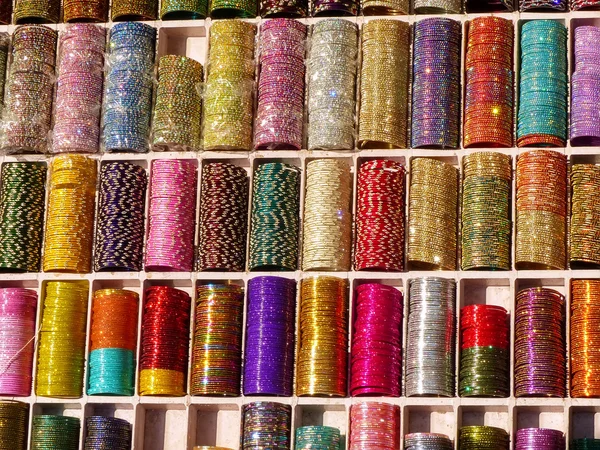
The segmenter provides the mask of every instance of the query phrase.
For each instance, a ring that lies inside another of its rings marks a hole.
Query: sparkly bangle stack
[[[454,448],[452,442],[448,436],[440,433],[426,433],[423,432],[419,433],[411,433],[404,436],[404,450],[421,450],[425,449],[430,450],[453,450]]]
[[[400,448],[401,439],[400,430],[400,406],[379,402],[354,403],[350,408],[350,425],[349,450],[359,450],[376,448],[383,450],[391,450]]]
[[[405,176],[405,170],[403,165],[394,161],[381,159],[363,162],[358,172],[356,216],[355,221],[356,230],[354,256],[354,270],[369,270],[402,271],[404,266]]]
[[[197,270],[202,271],[210,270],[231,271],[239,272],[245,270],[248,211],[249,179],[245,169],[229,163],[211,162],[203,166],[201,183],[200,214],[198,246],[198,259]]]
[[[409,14],[410,9],[409,0],[361,0],[361,11],[363,15],[368,16],[403,15]]]
[[[46,450],[51,448],[65,450],[79,450],[79,437],[81,424],[79,418],[75,417],[56,415],[37,415],[33,416],[32,425],[31,450]]]
[[[569,10],[569,0],[519,0],[519,6],[520,12],[524,12],[543,11],[548,12],[548,10],[561,11],[561,12]]]
[[[18,26],[12,36],[12,61],[7,74],[4,106],[2,113],[2,133],[0,137],[0,149],[5,153],[20,153],[27,152],[44,153],[47,148],[52,116],[52,105],[54,90],[54,79],[57,36],[57,32],[45,26],[36,25]]]
[[[523,428],[516,431],[515,442],[514,446],[515,450],[528,450],[534,448],[542,448],[550,450],[565,450],[565,437],[563,432],[558,430],[543,428]]]
[[[198,150],[200,146],[201,120],[202,111],[201,86],[203,79],[203,66],[198,62],[185,56],[171,55],[165,55],[160,58],[158,69],[158,82],[155,105],[153,113],[152,142],[154,151],[179,151]]]
[[[295,396],[329,396],[344,397],[347,392],[348,331],[347,327],[348,313],[348,280],[327,276],[305,278],[301,282],[300,304],[296,370],[296,383]]]
[[[162,20],[187,20],[202,19],[206,18],[208,9],[208,0],[162,0],[159,16]]]
[[[248,302],[246,314],[246,331],[244,371],[244,395],[265,395],[292,396],[293,390],[295,327],[296,284],[293,279],[266,276],[251,279],[248,283]]]
[[[240,396],[240,383],[242,368],[242,347],[244,295],[243,288],[232,284],[205,284],[198,287],[196,297],[194,331],[192,342],[192,369],[190,385],[190,394],[195,395],[220,396]]]
[[[553,20],[533,20],[523,23],[521,34],[521,57],[517,141],[518,147],[564,147],[567,139],[567,95],[568,91],[567,68],[567,31],[565,25]]]
[[[296,20],[283,18],[269,20],[261,25],[259,44],[260,48],[259,63],[260,70],[257,96],[258,102],[255,117],[254,146],[255,150],[301,150],[303,143],[304,109],[304,84],[305,70],[304,61],[307,26]]]
[[[572,280],[571,285],[570,337],[570,396],[574,398],[600,397],[600,361],[594,356],[597,343],[600,338],[598,314],[600,310],[600,280]]]
[[[190,309],[191,298],[187,293],[181,290],[165,286],[152,286],[146,290],[142,320],[142,332],[139,367],[139,395],[154,395],[183,396],[186,392],[187,368],[188,364]]]
[[[299,226],[300,179],[301,175],[299,168],[285,163],[274,162],[259,164],[255,171],[253,179],[250,242],[248,269],[253,270],[279,270],[292,271],[298,268]]]
[[[148,233],[146,244],[145,267],[146,271],[174,271],[189,272],[193,269],[196,204],[197,174],[195,160],[153,160],[151,170]]]
[[[61,5],[61,0],[16,0],[14,8],[14,22],[17,24],[42,23],[56,23],[60,21]]]
[[[45,296],[38,342],[37,365],[35,392],[37,396],[65,398],[78,398],[82,396],[85,358],[87,312],[88,296],[88,281],[82,281],[54,282],[49,280],[45,287]]]
[[[574,59],[574,71],[571,77],[571,95],[570,140],[572,146],[595,146],[600,145],[600,118],[595,112],[595,106],[598,98],[597,87],[600,83],[600,59],[597,54],[600,50],[600,27],[594,26],[577,26],[574,31],[574,41],[573,45]]]
[[[417,14],[460,14],[462,9],[462,2],[459,0],[415,0],[413,6],[414,12]]]
[[[147,183],[147,175],[144,167],[128,162],[107,162],[102,165],[100,172],[99,201],[95,240],[94,271],[141,271],[143,266],[143,249],[145,218],[144,214]]]
[[[515,265],[518,270],[528,269],[533,270],[564,269],[566,261],[567,182],[567,158],[564,154],[548,150],[534,150],[518,155],[516,171],[516,234]]]
[[[461,329],[461,346],[459,384],[459,396],[464,397],[508,397],[510,392],[510,385],[509,358],[510,354],[509,335],[509,318],[507,310],[499,306],[474,304],[462,308],[460,321]]]
[[[63,16],[64,22],[107,22],[109,4],[109,0],[63,0]]]
[[[131,424],[123,419],[113,417],[91,416],[86,418],[86,436],[84,446],[86,450],[109,448],[112,450],[131,450],[132,430]]]
[[[455,323],[456,284],[454,280],[434,277],[412,279],[409,288],[409,303],[406,358],[405,391],[407,397],[427,395],[432,396],[453,397],[455,392]],[[424,358],[425,353],[428,357]]]
[[[0,24],[7,25],[11,24],[12,10],[13,3],[12,0],[0,0]]]
[[[146,24],[126,22],[112,26],[108,44],[107,67],[103,116],[102,144],[105,152],[147,152],[150,135],[150,126],[152,106],[156,29]]]
[[[10,37],[8,33],[0,33],[0,114],[4,106],[4,102],[5,88],[7,72],[9,54],[10,42]]]
[[[359,9],[361,3],[357,0],[314,0],[311,2],[312,10],[312,16],[357,16]]]
[[[354,148],[355,97],[358,45],[358,28],[356,24],[344,19],[327,19],[313,24],[308,47],[307,66],[307,90],[308,150],[324,149],[329,150],[350,150]]]
[[[458,170],[453,166],[445,162],[427,158],[418,158],[411,161],[411,177],[409,199],[408,226],[409,232],[407,254],[408,263],[412,268],[430,270],[434,269],[449,270],[455,270],[457,261],[458,203],[459,188],[458,183]]]
[[[292,17],[290,18],[306,17],[308,12],[308,0],[259,0],[259,15],[264,18],[279,17]]]
[[[302,450],[317,449],[328,450],[339,450],[341,437],[340,431],[338,428],[327,426],[303,426],[296,428],[295,436],[295,450]]]
[[[353,326],[354,332],[352,337],[350,395],[355,396],[388,396],[399,397],[401,393],[402,361],[402,334],[403,300],[402,293],[394,287],[376,283],[366,283],[358,286],[355,301],[355,320]]]
[[[509,434],[504,429],[496,427],[475,425],[477,426],[464,426],[459,429],[459,440],[457,448],[464,450],[509,450],[510,438]]]
[[[588,268],[600,268],[600,241],[596,238],[598,227],[600,223],[600,178],[600,166],[592,164],[572,164],[570,172],[570,182],[571,204],[569,231],[569,251],[570,265],[571,269]]]
[[[365,23],[361,29],[362,43],[362,65],[360,73],[360,100],[358,144],[361,149],[406,148],[407,140],[408,99],[410,54],[410,27],[407,22],[385,19],[376,19]]]
[[[36,332],[37,293],[33,290],[18,288],[0,288],[0,340],[2,344],[0,351],[0,395],[7,396],[29,396],[31,392],[34,346],[33,340]]]
[[[546,288],[528,288],[518,292],[516,299],[515,321],[514,368],[515,397],[533,396],[565,398],[566,374],[565,315],[565,297],[556,291]]]
[[[242,21],[226,20],[211,23],[207,75],[203,101],[203,150],[251,150],[253,138],[252,128],[253,120],[253,99],[255,67],[254,58],[254,47],[256,28],[254,24]]]
[[[347,161],[334,159],[318,159],[307,162],[307,172],[304,211],[302,265],[303,271],[318,270],[349,270],[351,262],[351,237],[352,219],[351,206],[352,178],[350,174],[350,167]]]
[[[136,292],[120,289],[103,289],[95,291],[93,299],[90,339],[89,369],[87,395],[134,395],[135,359],[137,344],[137,325],[139,297]]]
[[[511,201],[512,169],[510,156],[499,153],[489,152],[475,152],[463,157],[463,166],[461,236],[461,264],[462,270],[482,269],[487,270],[510,270],[511,246]]]
[[[291,449],[291,406],[273,402],[256,402],[247,404],[242,407],[242,436],[240,450],[265,449]]]
[[[0,182],[0,271],[7,272],[36,272],[40,271],[45,203],[45,190],[47,167],[45,163],[39,162],[8,162],[3,164]]]
[[[212,19],[248,18],[254,18],[257,14],[257,0],[209,0],[209,14]]]
[[[111,13],[111,21],[115,22],[118,21],[135,21],[154,20],[157,18],[158,0],[112,0],[110,9]]]
[[[74,152],[93,153],[99,151],[100,123],[100,114],[102,103],[102,96],[104,57],[106,36],[104,28],[91,24],[75,24],[67,26],[66,30],[60,37],[60,46],[56,95],[54,107],[54,126],[52,134],[52,145],[50,149],[52,153]]]
[[[463,139],[464,147],[512,147],[513,141],[513,24],[511,20],[493,16],[475,18],[469,23],[466,53],[465,72],[466,76],[465,85]]]
[[[23,402],[6,400],[0,400],[0,441],[5,450],[27,450],[28,423],[29,415],[29,405]]]
[[[51,167],[47,219],[44,244],[43,272],[87,273],[91,271],[96,185],[96,161],[81,155],[65,155],[54,157]]]
[[[460,84],[461,26],[459,22],[444,18],[432,18],[419,21],[414,26],[412,104],[411,139],[413,148],[455,148],[459,147],[460,121]]]

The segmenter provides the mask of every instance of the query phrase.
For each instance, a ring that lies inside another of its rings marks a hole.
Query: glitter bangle
[[[128,162],[108,162],[102,164],[100,172],[99,200],[95,242],[94,271],[141,271],[143,266],[143,248],[145,223],[144,219],[147,178],[146,171],[141,166]]]
[[[102,92],[105,40],[105,29],[99,26],[91,24],[75,24],[67,26],[66,31],[60,35],[58,73],[54,111],[54,124],[52,144],[50,151],[54,153],[73,152],[94,153],[99,150],[100,120],[100,114],[102,102]]]
[[[75,417],[56,415],[35,415],[32,420],[32,429],[31,450],[45,450],[51,448],[60,448],[66,450],[79,450],[79,439],[81,423],[79,418]]]
[[[0,235],[0,270],[7,272],[39,272],[41,263],[41,253],[44,224],[45,198],[45,192],[47,165],[42,162],[11,162],[3,164],[0,180]]]
[[[12,59],[6,80],[6,87],[4,105],[2,112],[2,135],[0,141],[0,149],[6,154],[28,152],[43,153],[47,150],[48,138],[52,117],[52,104],[54,89],[54,73],[56,50],[57,32],[45,26],[36,25],[18,26],[12,36]]]
[[[251,224],[248,269],[253,270],[296,270],[298,266],[299,248],[299,228],[300,222],[299,213],[300,191],[300,169],[288,164],[275,162],[260,164],[255,170],[253,178]]]
[[[261,26],[259,43],[260,49],[259,61],[260,69],[258,88],[258,103],[255,119],[254,146],[255,150],[301,149],[303,144],[304,108],[304,61],[307,26],[292,19],[273,19],[266,22]]]
[[[242,432],[240,450],[247,450],[261,448],[279,448],[283,449],[290,448],[291,442],[291,406],[273,402],[253,402],[242,406]]]
[[[295,396],[327,396],[344,397],[347,392],[347,367],[348,351],[347,347],[348,333],[347,327],[348,313],[348,280],[330,276],[319,276],[301,280],[298,340],[296,365]]]
[[[516,232],[515,265],[518,270],[530,269],[531,270],[564,269],[566,262],[567,181],[567,157],[561,153],[548,150],[534,150],[520,154],[517,160],[516,179]]]
[[[493,16],[475,18],[469,23],[465,65],[466,71],[466,81],[464,105],[463,142],[464,148],[477,147],[512,147],[513,141],[513,23],[509,20]],[[498,31],[490,34],[490,28]]]
[[[567,94],[568,90],[567,69],[567,31],[564,25],[552,20],[533,20],[523,24],[521,32],[521,58],[519,100],[517,131],[517,145],[542,147],[557,146],[564,147],[567,139]],[[537,137],[534,144],[527,144],[532,137]]]
[[[16,24],[39,23],[58,23],[60,19],[61,5],[61,0],[16,0],[14,8],[14,21]]]
[[[268,395],[291,396],[293,392],[296,290],[296,284],[294,280],[278,277],[267,276],[250,279],[248,285],[248,303],[246,317],[246,332],[244,370],[244,395]]]
[[[600,266],[600,242],[595,238],[600,218],[597,212],[597,200],[600,193],[600,167],[593,164],[572,164],[570,172],[570,182],[571,206],[569,228],[569,251],[570,265],[571,269],[588,268],[595,268]]]
[[[355,270],[371,270],[402,271],[404,264],[404,249],[405,169],[401,164],[390,160],[377,159],[365,162],[359,167],[357,194],[354,263]]]
[[[556,291],[546,288],[529,288],[518,291],[516,298],[516,308],[514,316],[515,323],[514,364],[515,397],[533,396],[554,397],[564,398],[566,394],[566,346],[564,337],[565,333],[565,297]]]
[[[254,62],[254,45],[256,26],[247,22],[232,20],[215,21],[210,29],[208,68],[203,101],[203,150],[251,150],[253,138],[252,126],[253,120]]]
[[[85,360],[86,326],[89,282],[85,281],[52,282],[46,284],[38,346],[35,391],[37,396],[64,398],[80,398],[83,390],[83,379]]]
[[[88,449],[111,448],[111,450],[131,450],[132,432],[132,427],[130,423],[123,419],[112,417],[94,416],[86,417],[86,428],[84,448]]]
[[[307,16],[308,8],[308,0],[260,0],[259,4],[260,16],[264,18],[281,17],[298,18]]]
[[[461,264],[462,270],[482,269],[487,270],[510,270],[511,248],[511,199],[512,173],[511,158],[507,155],[491,152],[475,152],[463,157],[462,203],[461,226]]]
[[[157,18],[158,0],[113,0],[111,6],[111,19],[113,22],[120,21],[127,21],[125,22],[135,21],[154,20]]]
[[[161,3],[160,13],[159,15],[162,20],[194,20],[207,18],[208,0],[163,0]]]
[[[327,450],[338,450],[340,446],[341,434],[338,428],[327,426],[303,426],[296,428],[295,436],[295,449],[298,450],[320,449]]]
[[[0,334],[3,344],[0,350],[0,395],[7,396],[29,396],[31,392],[34,349],[34,340],[36,329],[37,293],[33,290],[18,288],[1,288],[0,293]]]
[[[48,206],[44,244],[43,272],[87,273],[91,271],[96,185],[96,161],[81,155],[60,155],[53,160],[51,165]]]
[[[509,342],[509,318],[507,310],[498,306],[482,304],[473,304],[462,308],[460,321],[461,343],[459,393],[461,397],[481,396],[486,397],[508,397],[510,392],[509,357],[510,353]]]
[[[106,72],[103,117],[102,144],[105,152],[144,152],[148,150],[152,105],[156,29],[146,24],[125,22],[115,25],[110,31],[108,47],[109,53],[106,58],[108,68]]]
[[[316,159],[308,162],[306,170],[307,175],[304,209],[302,261],[303,271],[318,270],[344,271],[350,269],[352,245],[351,241],[352,217],[351,208],[352,178],[350,174],[350,166],[346,160],[328,159]]]
[[[459,0],[415,0],[413,7],[416,14],[460,14],[462,9],[462,2]]]
[[[350,150],[354,148],[355,132],[354,128],[355,116],[355,93],[357,66],[358,40],[358,26],[348,20],[338,19],[326,19],[313,24],[308,46],[307,75],[308,150],[324,149],[329,150]]]
[[[407,148],[408,93],[409,67],[410,28],[409,23],[386,19],[377,19],[366,22],[361,29],[362,43],[362,65],[360,73],[360,101],[358,143],[359,147],[364,149],[375,148]]]
[[[326,16],[330,15],[339,16],[357,16],[360,4],[357,0],[314,0],[312,3],[312,16]]]
[[[187,371],[189,346],[190,307],[191,299],[187,293],[181,290],[165,286],[152,286],[146,290],[142,320],[142,334],[140,347],[139,376],[139,396],[156,395],[183,396],[186,392]]]
[[[459,429],[459,440],[458,447],[465,450],[478,450],[484,448],[493,448],[497,450],[508,450],[509,448],[510,438],[508,433],[503,429],[497,427],[487,426],[464,426]]]
[[[356,290],[354,331],[352,339],[351,354],[351,365],[350,392],[352,396],[390,396],[399,397],[401,393],[402,363],[402,335],[403,297],[401,292],[394,287],[376,283],[366,283],[358,286]]]
[[[240,388],[242,367],[242,348],[244,293],[243,288],[232,284],[214,284],[210,283],[198,286],[196,300],[194,330],[192,341],[192,369],[190,385],[190,394],[195,395],[226,396],[240,396]]]
[[[189,272],[193,269],[194,249],[194,237],[196,206],[197,172],[194,160],[154,160],[151,167],[150,184],[149,220],[145,254],[145,270],[150,271],[176,271]]]
[[[459,22],[443,18],[431,18],[416,22],[414,30],[412,102],[411,139],[413,148],[457,148],[459,144],[460,124],[460,82],[461,28]]]
[[[198,150],[200,146],[201,118],[201,102],[200,86],[203,80],[203,67],[199,62],[184,56],[166,55],[160,58],[158,70],[158,83],[155,104],[153,114],[153,150],[162,151]]]
[[[63,16],[64,22],[107,22],[108,12],[109,0],[63,0]]]
[[[354,403],[350,408],[350,425],[349,450],[360,450],[374,447],[384,449],[395,449],[400,448],[401,439],[400,430],[400,406],[379,402]]]
[[[454,372],[455,360],[455,317],[456,284],[454,280],[432,277],[414,279],[410,281],[407,338],[407,342],[415,344],[407,346],[406,355],[405,393],[407,397],[413,396],[432,395],[447,397],[453,397],[455,392],[455,376]]]
[[[211,270],[228,271],[243,271],[245,267],[247,230],[249,177],[244,169],[229,163],[213,162],[204,165],[202,171],[200,207],[198,267],[199,271]]]
[[[420,450],[424,448],[435,450],[450,450],[454,448],[452,442],[448,436],[440,433],[430,433],[421,432],[417,433],[411,433],[404,436],[404,450]]]
[[[598,97],[597,87],[600,82],[600,58],[596,57],[600,49],[600,27],[592,26],[579,26],[574,29],[574,71],[571,78],[571,97],[570,106],[571,110],[570,125],[570,140],[572,146],[596,146],[600,144],[600,119],[595,113],[594,106]]]
[[[549,450],[565,450],[565,437],[563,432],[558,430],[543,428],[523,428],[516,431],[515,442],[515,450],[527,450],[533,448],[543,447]]]
[[[8,448],[12,450],[27,450],[27,443],[29,415],[29,405],[23,402],[7,400],[0,400],[0,415],[3,420],[3,424],[0,428],[0,442],[6,443]]]
[[[414,269],[429,270],[455,270],[457,262],[458,204],[459,187],[458,182],[458,169],[448,163],[428,158],[416,158],[411,161],[411,177],[409,197],[408,226],[408,239],[407,258],[409,266]]]
[[[209,14],[212,19],[250,18],[257,16],[257,0],[210,0],[209,7]]]

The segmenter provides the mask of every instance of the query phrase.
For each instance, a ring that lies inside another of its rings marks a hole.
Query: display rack
[[[292,406],[292,430],[302,425],[331,425],[341,429],[343,448],[349,445],[349,410],[352,404],[367,401],[378,401],[399,405],[401,409],[401,435],[412,432],[435,432],[447,434],[456,444],[459,428],[464,425],[490,425],[503,428],[513,437],[517,429],[524,427],[547,427],[564,431],[567,440],[582,437],[600,437],[600,399],[511,398],[343,398],[203,397],[195,396],[173,397],[129,397],[83,396],[78,399],[57,399],[33,395],[25,398],[11,398],[31,404],[30,417],[39,414],[60,414],[78,417],[82,420],[92,415],[108,415],[126,419],[133,424],[133,450],[191,450],[194,445],[214,445],[239,448],[241,405],[260,400],[278,401]],[[512,270],[504,272],[412,271],[401,273],[355,272],[329,272],[325,274],[348,279],[350,284],[350,334],[353,320],[353,303],[355,286],[368,280],[395,286],[405,294],[409,280],[420,277],[437,276],[456,280],[458,321],[461,307],[471,304],[491,304],[503,306],[513,315],[516,292],[525,287],[540,286],[556,289],[566,296],[566,314],[570,311],[570,283],[571,279],[600,278],[600,270],[529,271]],[[152,159],[185,158],[197,161],[199,174],[207,161],[226,161],[245,168],[251,179],[256,164],[266,161],[284,161],[300,167],[305,175],[307,161],[321,157],[346,159],[351,165],[355,200],[357,168],[362,161],[375,158],[388,158],[404,163],[407,169],[407,193],[410,182],[410,162],[416,157],[430,157],[448,162],[461,169],[464,154],[485,150],[498,151],[512,156],[513,174],[517,156],[528,149],[509,149],[427,150],[368,150],[349,152],[305,151],[212,152],[152,152],[145,154],[103,154],[93,155],[101,164],[106,161],[130,161],[149,170]],[[287,272],[95,273],[78,275],[46,273],[32,274],[0,274],[0,287],[24,287],[34,289],[38,294],[37,321],[39,325],[46,282],[60,280],[87,280],[89,284],[88,331],[89,336],[92,292],[104,288],[123,288],[135,291],[142,297],[146,288],[153,285],[169,285],[185,291],[194,298],[196,285],[209,281],[229,280],[246,288],[249,279],[266,274],[302,280],[325,272]],[[145,22],[158,29],[158,56],[174,53],[189,56],[205,64],[211,20]],[[569,30],[569,68],[571,72],[573,29],[580,25],[600,25],[600,13],[587,12],[551,13],[510,13],[445,15],[466,25],[473,17],[496,15],[512,20],[515,27],[515,70],[518,70],[519,29],[523,21],[535,19],[561,20]],[[600,163],[600,148],[567,148],[556,150],[566,154],[571,163]],[[11,161],[52,160],[42,155],[0,156],[0,164]],[[411,23],[432,16],[410,15],[384,17]],[[405,297],[404,308],[403,339],[406,340],[407,301]],[[511,368],[513,363],[514,324],[511,319]],[[348,18],[359,25],[376,17]],[[512,217],[515,217],[515,187],[513,178],[512,201]],[[0,26],[0,31],[14,32],[15,26]],[[459,343],[457,338],[456,375],[459,367]],[[301,185],[301,210],[302,214],[305,176]],[[84,429],[82,425],[80,446],[83,450]],[[308,25],[320,19],[301,19]],[[141,321],[142,306],[140,302],[138,328]],[[65,25],[50,25],[60,31]],[[251,19],[253,23],[260,24],[261,19]],[[511,393],[515,384],[511,376]],[[138,344],[141,333],[138,329]]]

